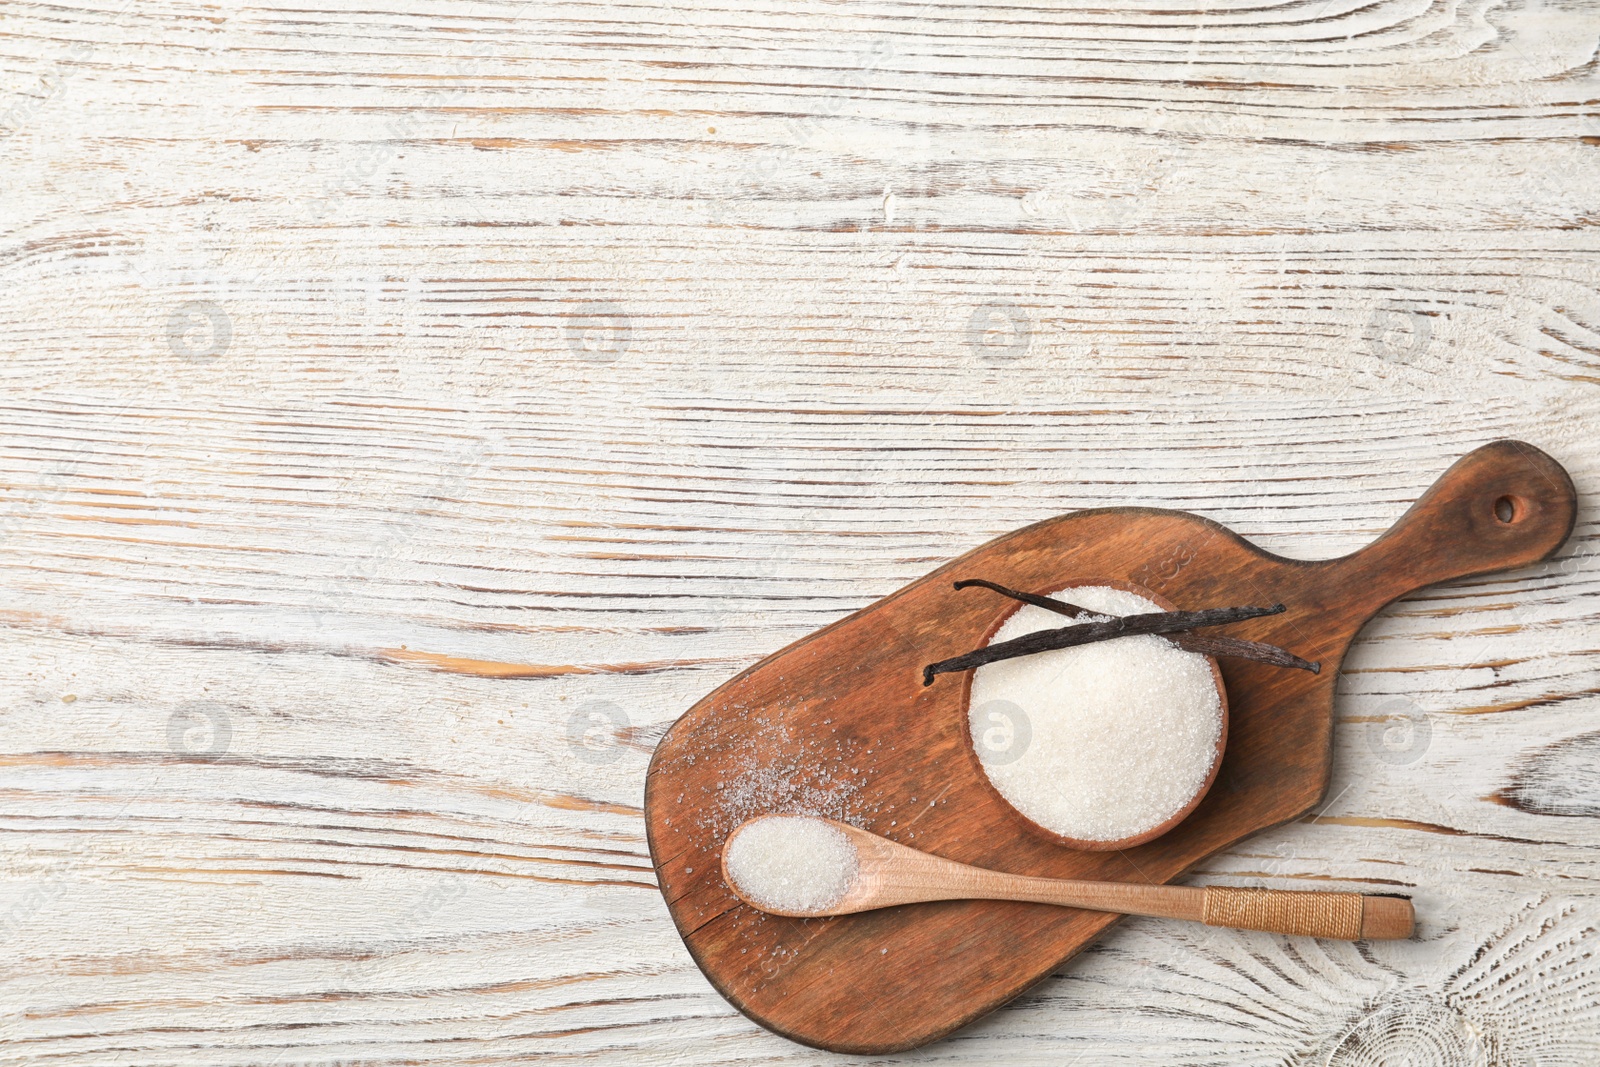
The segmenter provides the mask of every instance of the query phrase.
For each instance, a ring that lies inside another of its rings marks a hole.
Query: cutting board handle
[[[1569,536],[1576,518],[1576,490],[1564,467],[1539,449],[1522,441],[1499,440],[1476,449],[1452,465],[1384,535],[1365,548],[1336,562],[1350,571],[1343,588],[1360,596],[1363,589],[1385,601],[1426,585],[1533,564],[1554,554]]]

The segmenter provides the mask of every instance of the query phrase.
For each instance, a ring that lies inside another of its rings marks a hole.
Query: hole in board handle
[[[1520,517],[1523,511],[1520,501],[1509,494],[1498,498],[1494,503],[1493,508],[1496,519],[1503,524],[1510,524],[1516,522]]]

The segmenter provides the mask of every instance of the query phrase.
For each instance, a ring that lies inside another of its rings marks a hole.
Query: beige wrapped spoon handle
[[[729,874],[724,845],[724,880],[744,902],[771,913],[801,917],[845,915],[901,904],[958,899],[988,899],[1036,902],[1106,912],[1199,921],[1214,926],[1346,940],[1410,938],[1415,918],[1410,899],[1349,893],[1222,887],[1196,887],[1050,879],[1011,874],[975,867],[928,854],[833,820],[821,820],[843,833],[855,848],[858,868],[843,895],[824,907],[802,912],[782,910],[753,901]],[[746,827],[736,829],[729,842]]]

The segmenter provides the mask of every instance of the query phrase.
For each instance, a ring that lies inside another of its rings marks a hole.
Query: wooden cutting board
[[[767,916],[740,903],[720,879],[719,853],[725,836],[744,818],[768,812],[813,812],[839,817],[896,841],[966,863],[1030,875],[1163,883],[1252,833],[1304,815],[1322,798],[1329,779],[1334,694],[1343,656],[1362,625],[1388,602],[1428,584],[1527,565],[1554,554],[1574,526],[1577,494],[1563,467],[1530,444],[1503,440],[1476,450],[1452,466],[1388,532],[1363,550],[1333,561],[1296,561],[1266,553],[1214,522],[1175,510],[1117,508],[1075,512],[1006,535],[758,663],[698,702],[669,731],[652,757],[644,800],[650,848],[665,901],[692,956],[718,991],[750,1019],[796,1041],[839,1052],[882,1054],[931,1042],[1004,1004],[1077,953],[1120,917],[1033,904],[975,901],[911,905],[848,917],[802,920]],[[967,675],[921,685],[922,665],[975,648],[1012,602],[981,590],[953,591],[952,580],[977,576],[1026,590],[1050,591],[1078,578],[1112,578],[1148,587],[1184,608],[1284,602],[1288,611],[1214,631],[1278,644],[1323,665],[1320,675],[1229,659],[1221,662],[1230,702],[1228,750],[1216,784],[1190,817],[1162,838],[1122,852],[1081,852],[1042,840],[988,788],[965,738]]]

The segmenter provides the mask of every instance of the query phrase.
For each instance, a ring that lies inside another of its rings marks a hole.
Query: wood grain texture
[[[0,1064],[815,1063],[817,1054],[759,1030],[713,992],[683,949],[654,885],[640,812],[649,751],[690,704],[760,658],[1008,530],[1082,507],[1153,506],[1196,512],[1290,558],[1331,558],[1361,547],[1394,521],[1434,472],[1485,440],[1516,435],[1555,455],[1591,502],[1600,488],[1600,256],[1596,236],[1600,12],[1589,0],[1104,6],[405,2],[217,5],[69,0],[0,6],[0,580],[3,584],[0,911],[11,952],[0,986]],[[1589,1066],[1600,1054],[1594,951],[1600,901],[1593,738],[1600,730],[1597,516],[1586,502],[1567,550],[1521,572],[1439,586],[1385,609],[1350,649],[1336,686],[1332,782],[1317,813],[1216,855],[1189,881],[1412,893],[1425,920],[1419,941],[1370,951],[1133,919],[1012,1005],[923,1056],[969,1063],[1362,1064],[1429,1038],[1464,1062]],[[1158,559],[1148,585],[1187,564]]]

